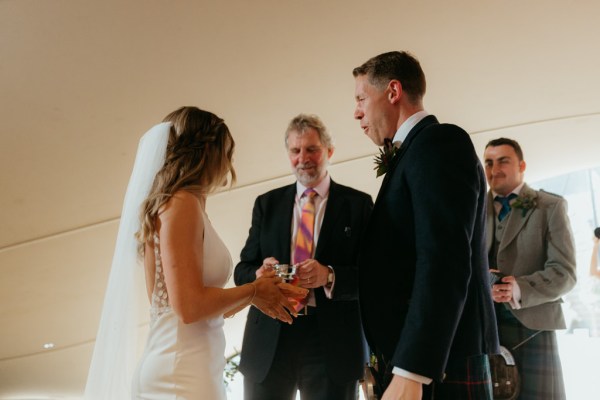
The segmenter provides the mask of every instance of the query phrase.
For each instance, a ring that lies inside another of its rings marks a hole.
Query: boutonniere
[[[374,162],[377,166],[373,169],[376,170],[376,177],[383,175],[388,172],[389,167],[393,159],[397,155],[398,149],[391,140],[386,138],[384,140],[384,144],[379,150],[379,154],[375,156]]]
[[[511,208],[516,209],[522,209],[522,216],[524,217],[528,210],[536,208],[537,204],[535,197],[527,195],[520,195],[511,202]]]

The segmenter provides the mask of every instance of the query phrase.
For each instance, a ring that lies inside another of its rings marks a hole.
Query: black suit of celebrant
[[[330,266],[335,271],[335,282],[332,299],[327,298],[322,287],[314,289],[316,304],[313,315],[297,317],[291,326],[269,317],[252,306],[249,311],[244,334],[239,370],[243,373],[245,381],[262,382],[272,373],[277,350],[277,359],[289,360],[289,364],[284,364],[285,369],[293,368],[295,353],[304,351],[301,347],[290,346],[277,349],[283,335],[303,334],[295,331],[306,329],[316,336],[315,340],[324,356],[325,364],[313,369],[315,374],[326,373],[335,384],[346,385],[362,378],[366,359],[364,335],[362,331],[358,301],[357,262],[360,240],[372,208],[372,200],[369,195],[349,187],[338,184],[331,180],[327,203],[313,258],[326,266]],[[267,192],[256,199],[253,210],[251,228],[234,273],[235,284],[239,285],[254,281],[256,271],[267,257],[273,256],[281,263],[290,263],[293,211],[296,192],[296,183]],[[276,393],[269,393],[270,398],[284,398]]]
[[[483,171],[468,134],[455,125],[439,124],[435,116],[429,115],[419,122],[409,133],[393,159],[382,183],[366,232],[359,263],[360,300],[365,333],[371,348],[389,368],[393,366],[434,380],[436,398],[463,399],[462,389],[443,396],[439,383],[445,378],[444,382],[464,380],[471,386],[475,377],[469,375],[468,369],[475,363],[484,371],[487,367],[487,354],[497,352],[497,332],[490,290],[485,235],[486,201],[486,183]],[[424,386],[424,394],[431,390],[432,385]]]

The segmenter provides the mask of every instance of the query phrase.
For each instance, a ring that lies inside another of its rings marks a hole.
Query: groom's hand
[[[394,375],[381,400],[422,400],[422,383],[398,375]]]

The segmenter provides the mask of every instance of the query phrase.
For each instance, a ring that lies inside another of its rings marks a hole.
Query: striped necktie
[[[308,189],[304,192],[302,197],[306,196],[307,198],[301,210],[301,216],[296,237],[294,251],[293,263],[296,264],[312,257],[314,241],[315,205],[314,197],[318,194],[312,189]]]
[[[306,196],[307,198],[301,210],[301,215],[296,236],[294,250],[293,263],[296,264],[312,257],[314,244],[315,207],[315,202],[314,197],[318,194],[312,189],[306,189],[303,194],[302,197]],[[296,302],[295,307],[296,311],[299,311],[306,306],[309,296],[306,297]],[[298,284],[297,276],[292,282],[292,284]]]

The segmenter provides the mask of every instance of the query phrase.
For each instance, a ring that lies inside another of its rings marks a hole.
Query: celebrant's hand
[[[274,265],[278,264],[279,262],[276,258],[272,257],[268,257],[263,260],[263,264],[260,268],[256,270],[255,275],[256,273],[256,278],[260,278],[267,271],[272,270]]]
[[[305,288],[317,288],[326,285],[328,276],[330,269],[327,267],[321,264],[316,260],[312,259],[309,259],[297,264],[296,274],[298,278],[298,285]]]

